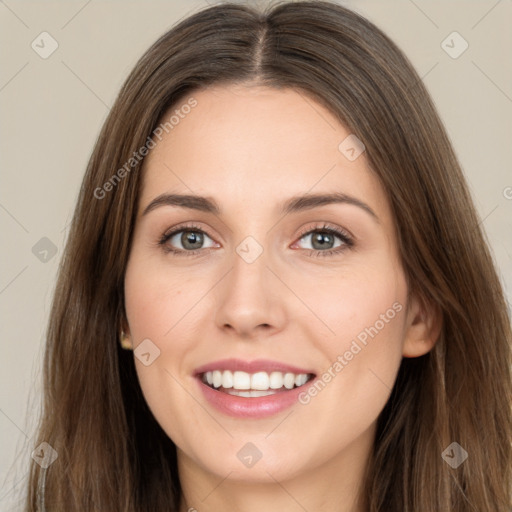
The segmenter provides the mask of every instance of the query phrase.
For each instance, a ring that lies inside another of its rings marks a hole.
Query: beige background
[[[0,36],[3,49],[0,62],[1,156],[0,220],[2,233],[0,288],[1,326],[0,361],[0,511],[19,510],[19,496],[25,481],[40,400],[41,362],[48,311],[66,231],[91,149],[122,82],[144,50],[181,18],[206,6],[207,1],[85,1],[31,2],[10,0],[0,3]],[[512,62],[509,57],[512,46],[512,0],[469,1],[360,1],[342,2],[368,17],[392,37],[411,59],[433,97],[465,171],[506,288],[509,304],[512,300]],[[470,44],[467,50],[454,60],[444,51],[440,44],[455,30]],[[44,30],[58,42],[58,49],[45,60],[30,47]],[[45,236],[58,248],[56,254],[42,252],[48,241],[38,242]]]

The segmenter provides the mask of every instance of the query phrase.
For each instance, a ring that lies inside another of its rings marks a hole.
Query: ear
[[[126,318],[126,314],[123,308],[120,314],[119,324],[119,333],[123,332],[128,336],[130,336],[130,327],[128,324],[128,319]]]
[[[440,308],[435,304],[429,303],[413,295],[410,301],[407,313],[406,326],[406,332],[403,347],[403,357],[411,358],[421,356],[427,353],[433,348],[439,337],[442,326],[442,314]]]
[[[120,323],[120,327],[121,331],[125,333],[128,336],[130,336],[130,331],[128,322],[124,313],[123,314]]]
[[[133,350],[133,343],[131,339],[131,335],[128,323],[125,315],[123,312],[120,324],[119,340],[122,348],[126,350]]]

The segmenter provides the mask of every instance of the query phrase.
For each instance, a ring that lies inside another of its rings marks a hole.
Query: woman
[[[350,10],[329,2],[280,3],[262,12],[247,6],[226,3],[202,10],[179,23],[148,50],[127,79],[97,141],[86,172],[62,264],[49,325],[45,365],[45,398],[37,445],[44,463],[33,463],[26,510],[197,511],[262,510],[505,512],[511,507],[511,329],[503,294],[459,165],[427,91],[405,56],[378,28]]]

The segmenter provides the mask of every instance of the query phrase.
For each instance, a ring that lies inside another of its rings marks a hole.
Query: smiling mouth
[[[205,372],[199,375],[202,382],[211,388],[230,395],[250,398],[266,396],[288,391],[305,385],[314,378],[314,374],[282,372],[274,371],[269,373],[261,371],[252,374],[242,371],[216,370]]]

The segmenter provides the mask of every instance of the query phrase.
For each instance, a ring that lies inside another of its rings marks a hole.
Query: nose
[[[215,322],[218,327],[226,331],[231,331],[236,338],[251,339],[264,335],[268,336],[282,330],[285,324],[284,287],[280,280],[275,276],[275,271],[269,268],[266,254],[264,251],[256,260],[249,262],[237,253],[234,254],[232,268],[220,283],[218,293],[216,297],[218,301],[215,314]]]

